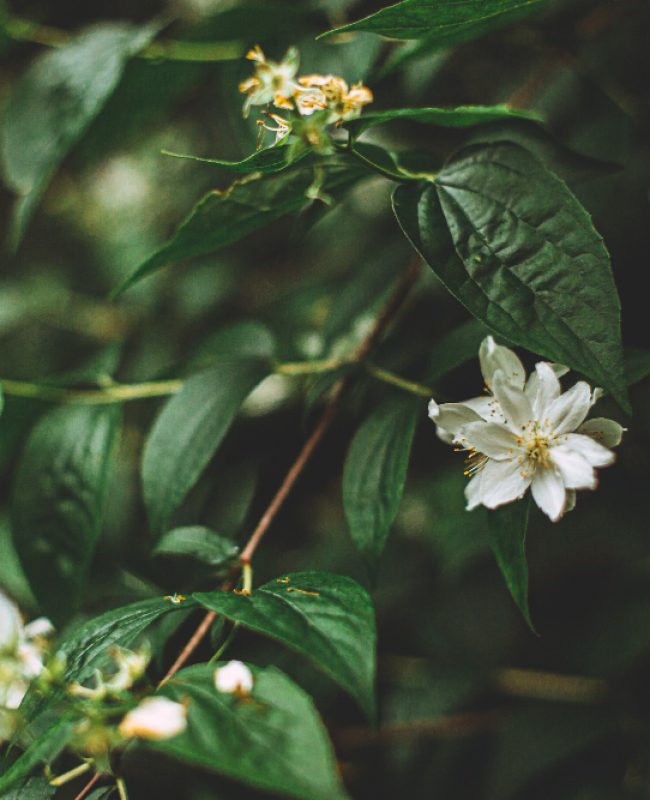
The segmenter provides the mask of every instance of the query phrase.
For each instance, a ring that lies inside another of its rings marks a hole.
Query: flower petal
[[[513,385],[501,370],[497,370],[493,377],[493,392],[506,419],[508,425],[513,432],[518,434],[533,418],[532,408],[529,400],[522,389]]]
[[[491,509],[509,503],[522,497],[531,483],[531,477],[521,470],[520,465],[514,460],[497,462],[490,459],[482,469],[480,489],[481,503]]]
[[[487,336],[481,343],[479,351],[479,359],[486,387],[492,388],[495,372],[501,370],[508,381],[519,388],[523,388],[525,379],[525,371],[521,361],[511,349],[496,344],[492,336]]]
[[[561,434],[575,431],[584,420],[592,404],[592,398],[590,386],[585,381],[580,381],[552,402],[540,415],[549,421],[551,427],[556,434]]]
[[[498,402],[492,395],[483,395],[463,401],[463,403],[482,417],[485,421],[490,422],[505,423],[505,418],[502,413]]]
[[[455,436],[459,435],[460,431],[463,426],[473,422],[481,422],[482,418],[474,411],[463,403],[449,403],[438,405],[433,399],[429,402],[428,411],[428,415],[437,425]]]
[[[626,429],[613,420],[602,418],[596,418],[585,421],[578,429],[578,433],[588,436],[606,448],[611,448],[617,446],[621,441],[623,433]]]
[[[564,513],[567,498],[563,479],[555,469],[549,468],[542,468],[536,470],[532,483],[531,490],[534,499],[540,509],[554,522],[558,521]]]
[[[592,467],[603,467],[612,464],[615,460],[615,454],[610,450],[600,444],[590,437],[582,434],[577,433],[575,434],[568,434],[562,438],[566,445],[573,451],[580,454]]]
[[[547,362],[539,362],[528,380],[525,388],[525,392],[530,401],[534,415],[538,419],[543,416],[543,411],[556,399],[560,396],[561,388],[557,375],[553,368],[553,365]]]
[[[481,421],[464,426],[462,436],[469,446],[495,460],[501,460],[512,459],[516,445],[514,433],[503,425]]]
[[[466,510],[470,511],[482,504],[481,495],[481,483],[484,470],[480,470],[470,479],[465,488],[465,497],[467,501]]]
[[[566,488],[575,489],[594,489],[597,484],[595,472],[592,465],[584,456],[567,445],[558,445],[550,449],[550,458],[557,469]]]

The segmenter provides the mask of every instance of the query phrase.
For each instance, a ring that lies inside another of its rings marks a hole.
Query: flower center
[[[519,458],[523,462],[527,462],[529,466],[550,467],[550,450],[553,445],[555,437],[549,429],[548,424],[538,422],[534,420],[529,422],[525,427],[521,436],[517,437],[516,444],[525,453]]]

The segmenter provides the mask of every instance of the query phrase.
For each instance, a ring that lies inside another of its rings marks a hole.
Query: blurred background
[[[388,42],[368,33],[314,40],[320,32],[379,8],[383,3],[345,0],[240,2],[223,0],[36,2],[0,2],[0,107],[4,108],[20,76],[47,45],[92,23],[161,20],[159,40],[204,43],[202,62],[156,55],[131,60],[115,92],[55,174],[16,254],[3,250],[0,277],[0,378],[86,388],[106,381],[140,382],[188,374],[235,347],[257,346],[271,331],[281,362],[343,354],[359,341],[394,283],[414,259],[389,210],[391,185],[381,178],[366,179],[332,209],[319,205],[258,232],[219,253],[162,269],[111,304],[107,293],[165,240],[203,192],[228,186],[235,174],[161,154],[161,150],[235,160],[254,152],[258,131],[254,116],[243,120],[238,83],[251,72],[243,54],[256,42],[275,60],[293,43],[302,53],[301,72],[334,72],[372,87],[378,108],[508,102],[544,114],[552,138],[529,124],[499,123],[465,132],[397,122],[366,137],[441,164],[464,142],[505,138],[527,145],[568,182],[590,213],[610,252],[623,307],[623,333],[632,371],[648,347],[646,278],[650,163],[650,6],[643,0],[558,0],[538,15],[445,49],[417,42]],[[438,441],[423,406],[403,504],[377,579],[372,587],[349,540],[341,502],[341,469],[352,434],[389,388],[359,377],[340,415],[257,556],[256,582],[303,567],[349,574],[371,587],[378,614],[381,727],[375,730],[327,680],[278,646],[242,631],[229,652],[233,657],[280,665],[312,693],[332,735],[344,778],[354,798],[398,797],[482,800],[605,800],[650,798],[650,527],[647,520],[650,467],[650,379],[632,388],[633,419],[603,400],[597,415],[614,417],[629,427],[614,468],[603,471],[598,492],[580,494],[577,509],[555,526],[533,513],[528,536],[531,612],[540,636],[529,632],[512,601],[487,544],[483,516],[464,512],[461,458]],[[177,515],[177,524],[203,524],[243,542],[284,475],[315,419],[323,382],[274,376],[256,390],[210,467]],[[198,589],[208,580],[194,565],[152,557],[138,473],[142,442],[161,401],[128,403],[102,534],[81,616],[154,594]],[[403,312],[374,357],[374,362],[425,383],[435,371],[432,354],[443,337],[469,321],[466,313],[425,267]],[[38,611],[12,545],[10,523],[12,480],[26,437],[48,403],[7,394],[0,424],[0,582],[29,613]],[[263,796],[216,777],[136,757],[125,767],[134,797],[239,798]],[[435,382],[437,398],[458,399],[479,394],[482,382],[475,359]],[[151,632],[166,664],[193,625],[186,619],[176,631],[161,625]],[[7,187],[0,193],[0,217],[8,222],[15,197]]]

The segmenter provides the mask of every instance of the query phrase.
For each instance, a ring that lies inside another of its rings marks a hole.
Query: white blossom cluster
[[[39,618],[28,624],[24,624],[19,610],[15,603],[0,591],[0,743],[12,736],[17,722],[17,711],[32,681],[44,671],[44,660],[49,644],[48,639],[54,630],[50,621],[44,618]]]

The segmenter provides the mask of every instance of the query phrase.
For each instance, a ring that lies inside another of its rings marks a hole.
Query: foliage
[[[647,484],[650,356],[643,285],[648,187],[648,7],[634,0],[439,0],[181,1],[103,5],[0,3],[3,114],[1,120],[5,257],[0,300],[0,467],[5,478],[0,520],[0,798],[177,797],[187,800],[279,796],[317,800],[395,796],[496,800],[648,798],[650,789]],[[527,481],[523,491],[475,489],[506,464]],[[563,504],[550,514],[539,489],[549,474],[560,480]]]

